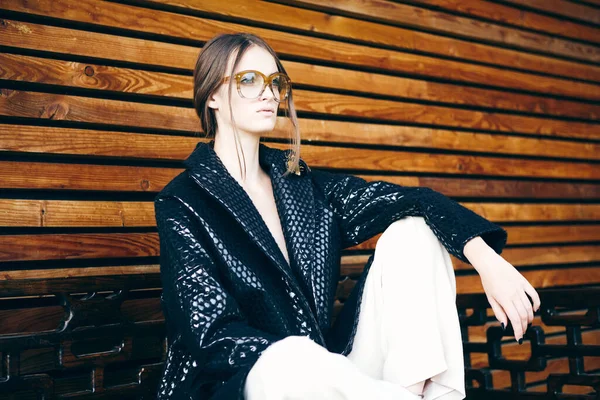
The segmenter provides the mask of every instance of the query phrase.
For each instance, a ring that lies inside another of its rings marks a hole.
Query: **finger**
[[[524,306],[527,313],[527,327],[533,320],[534,316],[531,302],[530,301],[525,292],[523,292],[525,291],[521,292],[521,300]]]
[[[517,340],[522,338],[526,330],[527,324],[527,313],[523,304],[521,300],[516,298],[513,302],[513,303],[517,311],[519,320],[518,321],[519,326],[521,327],[522,331],[521,330],[522,335],[517,338],[518,337],[515,337]]]
[[[515,307],[514,303],[510,302],[508,306],[504,308],[504,309],[510,320],[513,330],[516,341],[523,336],[523,332],[519,314],[516,307]]]
[[[526,282],[525,287],[524,286],[525,291],[533,301],[533,308],[536,312],[540,309],[541,301],[539,295],[533,286],[528,282]]]
[[[508,323],[506,314],[502,308],[496,300],[492,298],[488,298],[488,300],[497,319],[503,326],[504,330],[507,327]]]

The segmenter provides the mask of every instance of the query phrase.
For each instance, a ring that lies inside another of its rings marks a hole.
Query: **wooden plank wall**
[[[103,1],[91,0],[0,0],[0,280],[18,280],[158,273],[159,250],[152,199],[182,168],[181,162],[192,151],[202,132],[192,106],[192,70],[200,47],[215,34],[242,31],[255,33],[266,39],[279,54],[294,83],[294,96],[303,137],[302,158],[312,167],[350,172],[370,180],[382,179],[408,186],[428,186],[453,198],[509,230],[509,243],[504,255],[538,288],[585,286],[600,284],[600,5],[599,1],[471,0],[349,1],[147,0]],[[339,294],[342,302],[374,247],[377,237],[344,252],[342,263],[349,278],[341,282]],[[478,293],[483,290],[474,269],[455,260],[459,293]],[[273,147],[286,148],[283,124],[264,141]],[[588,331],[584,339],[599,343],[598,331]]]

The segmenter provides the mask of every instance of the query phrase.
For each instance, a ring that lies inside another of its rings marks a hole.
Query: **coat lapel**
[[[313,187],[311,178],[307,174],[310,168],[300,159],[302,171],[299,176],[291,174],[286,177],[282,177],[287,167],[286,159],[284,162],[273,162],[270,174],[275,199],[290,258],[291,266],[299,280],[305,293],[310,294],[311,300],[310,305],[316,313],[313,273],[316,261],[314,251],[315,220]],[[284,156],[288,155],[289,151],[285,152]]]
[[[290,259],[290,266],[286,261],[266,224],[247,193],[229,173],[214,150],[214,139],[207,143],[199,142],[192,153],[184,163],[192,179],[198,184],[230,213],[248,236],[258,247],[289,280],[296,281],[291,272],[302,278],[298,282],[305,293],[309,293],[314,300],[314,292],[311,265],[314,258],[313,249],[314,231],[315,227],[313,190],[310,178],[305,173],[310,169],[301,161],[303,167],[300,175],[291,174],[286,177],[280,176],[285,172],[287,159],[291,151],[272,148],[260,143],[259,160],[261,164],[270,175],[276,204]],[[315,306],[314,301],[309,302],[314,311]]]

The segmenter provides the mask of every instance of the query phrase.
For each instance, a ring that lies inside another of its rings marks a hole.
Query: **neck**
[[[239,132],[239,143],[236,143],[233,134],[220,134],[218,131],[214,140],[214,150],[228,171],[238,182],[242,187],[250,187],[259,183],[264,177],[265,173],[261,168],[259,161],[259,137]],[[244,180],[242,175],[244,166],[244,158],[245,162],[246,175]],[[239,153],[239,162],[238,159],[238,151]],[[240,164],[242,169],[240,171]]]

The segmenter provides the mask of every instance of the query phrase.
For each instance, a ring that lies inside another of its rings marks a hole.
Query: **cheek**
[[[226,121],[232,121],[231,114],[232,112],[237,124],[241,120],[247,118],[246,113],[247,108],[244,104],[244,99],[240,98],[235,88],[234,88],[232,94],[230,102],[226,93],[224,97],[222,103],[220,107],[221,115],[222,119]]]
[[[235,97],[231,103],[233,111],[236,121],[236,123],[240,124],[250,120],[252,117],[251,113],[252,107],[246,100],[239,97],[236,92]]]

